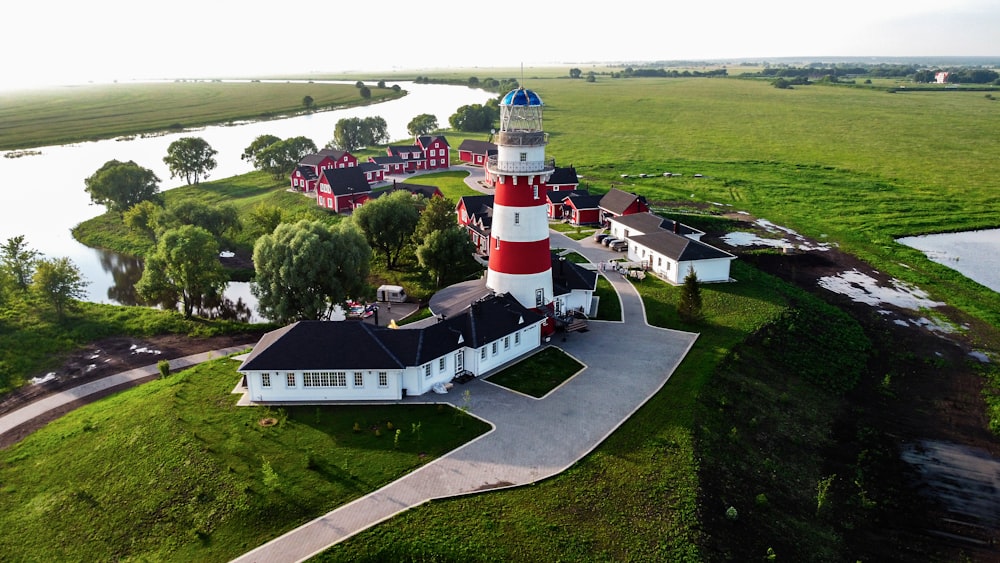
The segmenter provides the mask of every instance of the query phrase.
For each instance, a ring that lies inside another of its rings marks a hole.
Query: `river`
[[[86,300],[102,303],[134,304],[134,291],[131,286],[140,265],[137,259],[87,247],[73,239],[70,231],[77,224],[104,212],[104,207],[93,205],[84,189],[84,180],[109,160],[132,161],[153,171],[160,179],[160,190],[167,190],[183,185],[183,179],[172,179],[163,159],[170,143],[181,137],[194,136],[204,138],[217,152],[217,166],[211,173],[209,180],[234,176],[252,171],[252,166],[239,158],[244,149],[259,135],[272,134],[282,138],[305,135],[321,147],[331,140],[337,121],[343,118],[380,116],[386,121],[391,140],[409,139],[406,126],[416,115],[428,113],[436,116],[439,124],[446,126],[451,115],[462,105],[486,103],[493,95],[485,91],[459,86],[436,85],[397,82],[409,94],[398,99],[378,104],[263,121],[211,126],[147,137],[124,138],[35,148],[39,153],[13,158],[0,158],[0,241],[23,234],[29,246],[47,257],[68,257],[78,266],[89,284]],[[231,283],[225,296],[233,302],[239,301],[251,311],[254,307],[253,297],[245,283]],[[0,151],[2,157],[13,151]]]

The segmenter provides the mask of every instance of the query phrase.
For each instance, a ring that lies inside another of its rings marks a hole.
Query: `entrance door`
[[[464,351],[458,351],[455,355],[455,370],[456,376],[464,372]]]

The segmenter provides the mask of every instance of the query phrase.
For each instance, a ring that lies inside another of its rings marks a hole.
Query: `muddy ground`
[[[996,342],[996,330],[945,305],[934,308],[964,330],[948,332],[925,318],[928,313],[881,303],[874,305],[824,288],[819,280],[854,270],[877,280],[881,286],[892,287],[892,280],[862,261],[837,249],[792,234],[794,246],[829,249],[747,254],[753,247],[731,246],[709,234],[703,240],[729,250],[760,269],[795,284],[844,309],[861,323],[876,349],[869,367],[870,374],[895,373],[897,382],[893,387],[893,399],[887,401],[870,383],[850,395],[854,413],[887,434],[898,449],[901,473],[889,478],[907,480],[908,490],[925,502],[915,502],[910,508],[920,513],[906,515],[903,533],[940,550],[943,560],[1000,561],[1000,551],[995,541],[1000,537],[1000,439],[989,430],[983,394],[983,378],[975,366],[997,352],[977,346],[973,342]],[[775,237],[747,215],[733,215],[740,229]]]
[[[173,359],[213,350],[255,343],[262,334],[252,332],[203,338],[193,338],[181,335],[165,335],[146,338],[117,337],[100,340],[69,354],[61,366],[51,372],[35,374],[34,377],[44,377],[50,373],[55,374],[55,379],[36,385],[29,385],[0,397],[0,415],[9,412],[59,391],[71,388],[110,375],[153,364],[163,359]],[[101,392],[73,402],[53,411],[47,416],[39,418],[0,435],[0,449],[15,443],[49,422],[78,407],[123,389],[143,382],[149,379]]]

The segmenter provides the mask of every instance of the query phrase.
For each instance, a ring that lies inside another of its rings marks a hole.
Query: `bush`
[[[157,363],[157,367],[161,378],[167,378],[170,374],[170,366],[169,361],[165,360],[161,360]]]

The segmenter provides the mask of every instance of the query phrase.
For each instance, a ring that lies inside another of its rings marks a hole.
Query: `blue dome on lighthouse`
[[[526,106],[531,107],[544,105],[541,98],[533,91],[522,88],[518,88],[505,95],[501,102],[501,105],[510,106]]]

